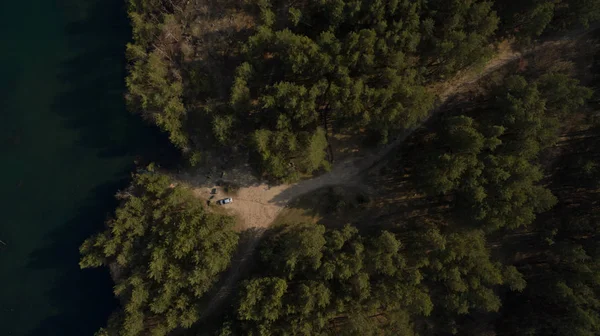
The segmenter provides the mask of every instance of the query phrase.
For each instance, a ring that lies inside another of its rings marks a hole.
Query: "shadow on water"
[[[53,279],[54,286],[46,295],[49,304],[56,308],[59,314],[42,321],[28,336],[60,336],[91,335],[104,325],[111,312],[117,305],[112,293],[110,276],[106,269],[79,270],[78,265],[79,257],[78,248],[82,241],[99,229],[103,219],[109,209],[115,205],[113,198],[114,191],[125,185],[128,181],[123,180],[99,186],[92,191],[77,214],[58,229],[52,232],[48,238],[54,244],[39,249],[31,254],[29,267],[40,269],[50,269],[57,270],[59,274],[57,279]]]
[[[20,73],[21,69],[16,65],[7,69],[7,67],[3,67],[0,73],[0,151],[4,153],[14,149],[15,145],[17,145],[19,141],[19,131],[10,121],[7,114],[4,109],[8,109],[13,97],[17,83],[18,74]]]
[[[98,184],[84,199],[75,201],[80,207],[74,215],[45,238],[53,244],[38,249],[31,254],[29,267],[36,269],[50,269],[59,273],[58,279],[52,279],[53,289],[46,293],[49,306],[56,307],[58,314],[43,321],[28,336],[76,336],[91,335],[104,325],[110,313],[117,305],[112,293],[112,285],[107,268],[81,271],[78,266],[79,256],[78,248],[85,238],[101,229],[106,215],[111,212],[116,204],[113,194],[128,183],[128,174],[134,167],[134,156],[142,157],[143,161],[176,162],[179,154],[169,145],[166,137],[155,129],[144,125],[138,117],[131,115],[126,111],[123,97],[125,89],[124,80],[125,68],[124,47],[130,36],[130,30],[125,11],[125,3],[121,0],[86,1],[62,0],[59,5],[65,16],[68,48],[71,53],[59,72],[60,85],[65,88],[52,105],[52,111],[61,117],[66,127],[76,131],[78,136],[74,147],[86,155],[100,158],[100,162],[113,167],[109,158],[123,162],[117,171],[112,168],[97,167],[93,168],[100,175]]]
[[[166,135],[151,126],[143,124],[140,118],[126,111],[124,100],[125,86],[124,79],[125,73],[125,44],[129,41],[131,34],[124,1],[120,0],[89,0],[85,1],[61,0],[60,4],[67,17],[66,33],[68,41],[68,47],[73,53],[60,69],[59,80],[67,89],[56,98],[51,110],[63,118],[65,126],[79,131],[79,141],[77,145],[86,149],[96,149],[101,158],[131,155],[142,155],[148,160],[170,162],[177,161],[177,151],[170,145]]]

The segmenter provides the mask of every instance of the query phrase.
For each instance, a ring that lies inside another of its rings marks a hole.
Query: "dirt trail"
[[[304,180],[294,184],[285,184],[274,187],[255,181],[252,186],[240,189],[234,198],[234,202],[227,207],[242,219],[241,230],[254,227],[268,227],[280,211],[288,205],[290,201],[302,195],[326,186],[341,185],[360,185],[360,173],[380,161],[401,144],[417,127],[413,127],[405,131],[392,142],[385,146],[358,158],[352,158],[335,164],[330,172],[312,179]],[[442,106],[448,99],[469,89],[468,87],[487,75],[507,64],[515,61],[528,54],[567,43],[574,38],[581,37],[585,32],[575,31],[556,39],[547,41],[528,50],[523,53],[516,51],[505,45],[493,59],[489,61],[481,71],[467,70],[450,80],[432,87],[432,89],[438,92],[438,106]],[[201,195],[208,196],[212,186],[207,184],[205,188],[200,188],[196,191]],[[423,122],[437,114],[441,110],[436,107]],[[217,197],[221,196],[220,192]]]
[[[265,228],[269,226],[277,216],[293,199],[326,186],[343,185],[361,185],[361,173],[380,163],[418,127],[414,127],[406,130],[392,142],[385,146],[359,157],[352,158],[335,164],[330,172],[308,180],[304,180],[294,184],[285,184],[272,187],[257,180],[253,180],[252,186],[241,188],[233,198],[234,202],[225,207],[241,218],[239,230],[243,233],[249,230],[256,232],[240,252],[244,257],[241,262],[233,261],[237,265],[225,275],[223,284],[218,291],[219,295],[214,296],[203,314],[203,318],[209,317],[215,311],[220,308],[231,291],[243,274],[244,266],[260,240]],[[577,30],[546,41],[522,53],[512,49],[506,44],[500,49],[498,54],[479,71],[467,70],[450,80],[433,86],[432,90],[438,93],[438,107],[443,106],[446,101],[457,94],[467,91],[471,85],[503,66],[518,60],[525,55],[561,45],[583,36],[589,31]],[[209,183],[204,183],[204,187],[195,188],[195,192],[200,196],[207,199],[210,194],[211,189],[216,187]],[[430,118],[440,112],[441,108],[436,108],[421,122],[425,122]],[[216,199],[224,197],[225,193],[217,187]],[[250,174],[241,174],[239,179],[244,178],[246,183],[251,179]],[[237,180],[229,172],[227,180]]]

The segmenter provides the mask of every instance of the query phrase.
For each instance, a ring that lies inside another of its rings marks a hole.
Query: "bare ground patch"
[[[211,201],[214,201],[228,197],[233,197],[233,202],[226,205],[220,206],[213,202],[211,202],[214,207],[219,207],[236,216],[239,217],[237,230],[242,231],[251,228],[266,228],[277,216],[282,210],[284,206],[270,202],[273,198],[289,186],[285,185],[274,187],[270,187],[266,184],[259,184],[259,185],[241,188],[233,195],[226,192],[223,187],[214,185],[210,187],[198,188],[194,188],[194,193],[201,198],[207,200],[213,197]],[[215,194],[211,193],[213,189],[217,190]]]

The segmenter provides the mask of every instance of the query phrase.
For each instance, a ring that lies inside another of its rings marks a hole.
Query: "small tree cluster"
[[[596,0],[527,0],[523,1],[495,1],[494,5],[502,19],[502,28],[507,35],[514,35],[523,42],[529,42],[530,40],[538,37],[547,31],[554,31],[561,30],[578,25],[582,25],[586,27],[600,18],[600,1]]]
[[[435,227],[428,235],[412,234],[394,234],[386,230],[370,235],[362,235],[350,225],[342,229],[326,230],[323,226],[311,224],[294,224],[275,228],[260,249],[262,265],[260,274],[243,282],[233,316],[227,326],[241,334],[256,335],[311,335],[336,334],[355,335],[359,329],[373,335],[382,333],[387,335],[410,334],[415,331],[414,319],[429,316],[433,311],[448,312],[449,316],[465,314],[474,310],[497,311],[501,304],[493,288],[507,283],[513,290],[523,290],[524,283],[519,273],[512,269],[504,270],[502,266],[491,261],[482,232],[467,232],[444,235]],[[407,235],[413,240],[405,247],[398,237]],[[413,254],[418,257],[408,258]]]
[[[429,155],[422,159],[418,183],[431,195],[452,194],[461,216],[481,225],[489,231],[504,227],[515,228],[530,224],[535,218],[535,214],[550,209],[557,201],[547,188],[537,185],[544,175],[536,160],[541,150],[553,144],[557,140],[559,123],[571,112],[580,107],[592,95],[589,89],[579,86],[577,81],[561,74],[548,74],[531,83],[518,76],[508,78],[494,93],[495,98],[475,119],[464,115],[447,118],[436,132]]]
[[[116,283],[114,288],[115,294],[123,302],[123,310],[116,322],[112,322],[111,332],[118,335],[137,336],[149,331],[156,336],[164,335],[178,327],[190,327],[200,316],[199,300],[211,287],[220,273],[228,267],[232,255],[237,245],[237,235],[232,229],[235,221],[230,217],[207,213],[189,190],[178,186],[172,187],[170,178],[156,173],[138,173],[124,199],[112,218],[107,221],[107,229],[86,240],[80,248],[82,256],[80,264],[82,268],[110,266]]]
[[[174,62],[172,52],[168,47],[181,34],[178,21],[174,14],[175,9],[182,0],[168,2],[149,0],[129,0],[128,12],[132,24],[134,41],[127,44],[126,53],[129,64],[129,73],[126,79],[127,91],[126,99],[130,110],[153,122],[162,130],[169,134],[171,142],[181,149],[187,149],[189,145],[189,140],[185,131],[186,109],[183,104],[183,84],[181,71]]]

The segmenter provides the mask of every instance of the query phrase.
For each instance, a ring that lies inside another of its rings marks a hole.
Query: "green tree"
[[[137,173],[131,186],[127,191],[113,218],[107,221],[107,229],[86,240],[80,248],[82,256],[80,264],[81,268],[110,266],[116,283],[114,289],[116,295],[122,300],[124,307],[123,318],[118,330],[119,334],[135,336],[151,330],[153,335],[164,335],[178,327],[190,327],[200,316],[199,300],[211,287],[217,279],[219,273],[227,268],[237,244],[237,235],[233,230],[234,220],[230,217],[207,213],[189,190],[179,186],[172,187],[170,178],[156,172]]]
[[[419,273],[410,266],[402,255],[402,245],[394,234],[384,231],[370,237],[362,237],[355,228],[348,226],[338,230],[325,230],[322,226],[306,223],[280,226],[263,243],[261,249],[262,263],[260,274],[243,283],[242,295],[235,307],[243,307],[243,314],[239,313],[231,322],[241,334],[274,335],[310,335],[329,334],[330,327],[337,324],[341,316],[343,329],[351,333],[360,326],[353,320],[355,316],[365,319],[378,315],[390,322],[385,324],[394,330],[412,330],[412,315],[427,314],[432,310],[431,302],[424,289],[420,287]],[[251,313],[264,306],[277,307],[277,313],[271,309],[263,313]],[[391,316],[403,317],[395,321]],[[385,330],[382,325],[378,330]]]
[[[567,117],[569,114],[574,112],[582,106],[592,97],[593,91],[589,88],[580,85],[579,81],[564,74],[556,73],[549,73],[541,76],[537,82],[537,86],[541,94],[546,100],[546,105],[549,112],[550,116],[560,119]]]
[[[422,121],[433,107],[434,97],[424,84],[428,81],[450,76],[459,70],[484,60],[492,53],[491,44],[498,21],[490,1],[369,1],[359,0],[311,1],[290,5],[274,0],[262,0],[251,3],[257,13],[257,24],[242,41],[232,41],[223,52],[225,61],[213,66],[214,60],[195,60],[192,53],[180,50],[186,45],[193,50],[206,49],[206,45],[195,45],[197,36],[190,6],[182,1],[130,0],[130,13],[135,41],[128,46],[129,71],[128,82],[128,101],[131,108],[170,134],[171,141],[186,152],[217,149],[212,145],[247,147],[264,176],[279,181],[293,181],[305,174],[328,168],[326,156],[327,136],[337,132],[356,135],[385,144],[399,132]],[[212,69],[232,69],[238,66],[234,73]],[[223,87],[229,87],[229,95],[223,93]]]
[[[502,28],[505,34],[515,35],[523,42],[529,43],[532,38],[537,38],[547,31],[553,31],[571,28],[577,25],[582,25],[587,27],[592,23],[600,19],[600,1],[596,0],[526,0],[522,1],[495,1],[494,6],[497,9],[502,22]]]
[[[504,227],[515,228],[528,225],[533,222],[536,214],[549,209],[556,203],[556,199],[547,188],[537,185],[544,175],[537,161],[538,155],[545,148],[555,143],[562,120],[575,111],[591,96],[591,91],[579,85],[577,81],[561,74],[547,74],[532,83],[519,76],[510,77],[492,92],[494,96],[489,105],[479,109],[477,120],[467,116],[450,117],[436,127],[427,145],[428,149],[418,162],[419,171],[415,176],[419,185],[430,195],[454,195],[453,200],[457,207],[457,216],[482,226],[487,230],[494,230]]]
[[[333,121],[338,129],[367,130],[378,134],[382,142],[386,142],[389,132],[412,125],[426,115],[434,101],[421,84],[418,72],[410,68],[416,64],[404,54],[415,51],[418,44],[418,6],[404,2],[391,4],[380,3],[372,4],[338,2],[324,3],[314,2],[304,7],[289,10],[295,18],[292,26],[276,29],[271,15],[273,6],[266,0],[261,6],[263,23],[245,45],[246,61],[238,69],[232,90],[232,102],[239,107],[238,97],[244,97],[244,102],[256,102],[244,105],[246,110],[237,115],[244,121],[240,125],[254,124],[261,131],[253,131],[254,147],[258,153],[264,172],[278,179],[288,179],[300,173],[310,173],[322,167],[327,168],[325,153],[329,126]],[[278,133],[292,138],[294,146],[285,145],[285,142],[264,140],[279,137]],[[324,14],[318,22],[303,12]],[[313,26],[309,30],[303,23]],[[245,121],[250,115],[252,120]]]
[[[288,286],[284,279],[274,278],[262,278],[251,280],[242,286],[243,289],[240,295],[240,300],[238,308],[238,317],[242,320],[260,320],[273,321],[277,320],[282,312],[283,308],[282,298],[286,291]]]
[[[171,141],[180,148],[187,148],[188,140],[183,130],[185,110],[182,100],[183,86],[181,78],[158,51],[153,51],[148,54],[142,53],[135,56],[135,60],[130,69],[130,73],[126,80],[128,92],[127,99],[130,109],[155,123],[163,130],[169,133]],[[128,51],[133,52],[134,48],[129,46]]]
[[[425,10],[428,14],[422,23],[423,39],[425,54],[429,56],[427,65],[433,74],[442,77],[450,75],[468,66],[489,58],[493,51],[489,45],[490,39],[496,31],[499,21],[496,12],[492,10],[493,1],[472,1],[450,0],[448,1],[438,1],[424,2]]]
[[[325,227],[321,225],[305,224],[297,224],[289,226],[283,226],[280,232],[269,238],[263,249],[261,249],[261,259],[275,271],[283,276],[292,277],[297,273],[310,272],[314,272],[321,266],[322,250],[325,244]]]
[[[499,331],[509,330],[515,333],[535,335],[594,335],[600,333],[600,301],[597,296],[600,291],[600,259],[598,237],[600,230],[600,222],[595,214],[575,214],[563,219],[562,223],[554,221],[544,229],[552,233],[552,240],[550,245],[541,246],[537,253],[520,263],[528,282],[536,284],[527,287],[523,293],[507,297],[507,306],[498,325]]]
[[[443,250],[435,251],[430,254],[430,264],[428,268],[429,274],[426,278],[444,285],[433,287],[441,291],[432,296],[434,303],[442,307],[449,312],[460,314],[467,314],[470,310],[475,309],[486,311],[498,311],[501,305],[500,298],[493,292],[493,287],[503,283],[502,270],[499,264],[491,262],[489,252],[485,245],[485,238],[482,231],[473,231],[462,233],[452,233],[446,237],[446,245]]]

